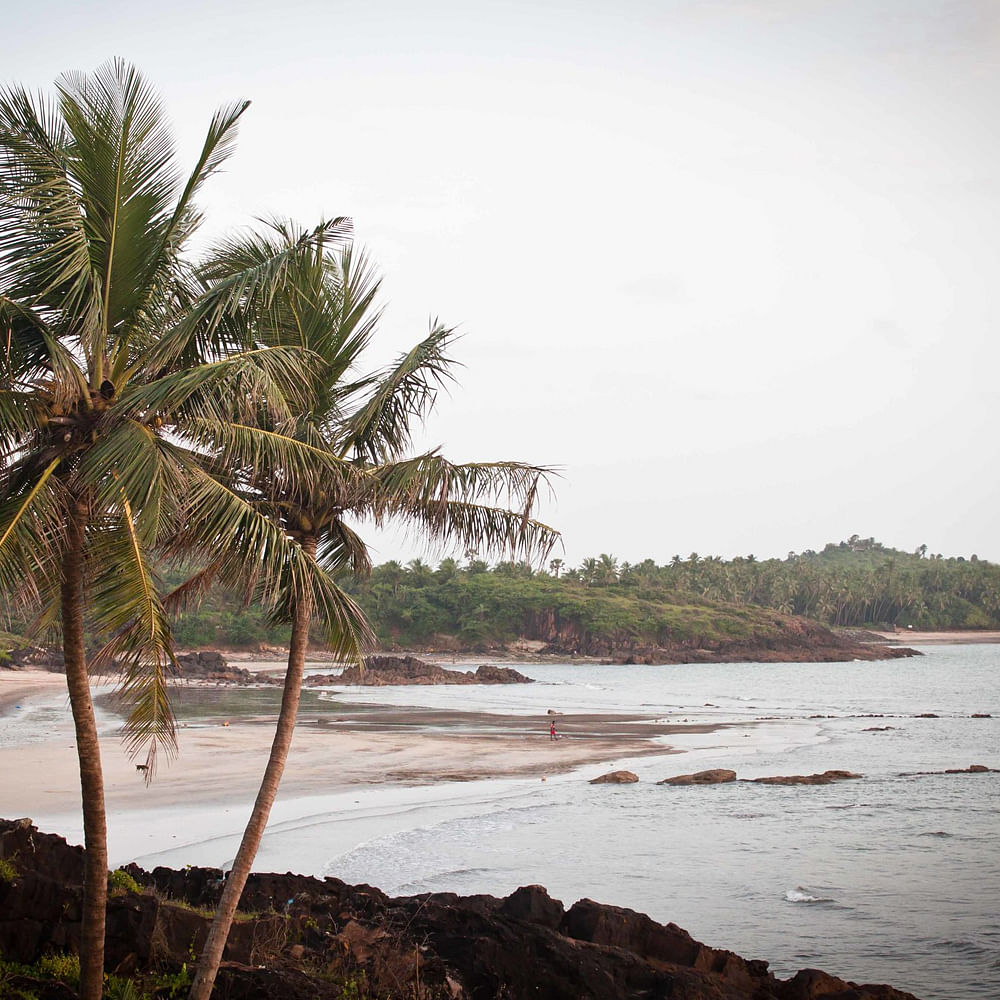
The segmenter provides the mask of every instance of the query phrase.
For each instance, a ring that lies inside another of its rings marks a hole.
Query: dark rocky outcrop
[[[605,774],[590,780],[589,784],[627,784],[639,782],[638,776],[633,772],[626,770],[616,770]]]
[[[345,685],[385,686],[392,685],[485,684],[533,683],[533,680],[513,669],[487,664],[480,665],[475,672],[449,670],[413,657],[373,656],[365,659],[363,671],[356,666],[348,667],[340,674],[313,675],[305,680],[307,686]]]
[[[258,874],[250,876],[227,947],[215,994],[233,1000],[333,1000],[348,995],[348,984],[366,983],[367,995],[393,1000],[488,1000],[544,997],[553,1000],[808,1000],[916,1000],[888,986],[860,986],[814,970],[803,970],[790,980],[775,979],[764,960],[746,960],[733,953],[703,945],[673,923],[663,925],[638,912],[583,899],[567,909],[539,886],[522,887],[503,900],[487,895],[464,897],[446,893],[392,899],[370,886],[350,886],[334,878]],[[18,875],[0,883],[0,951],[9,959],[31,964],[47,951],[74,951],[78,949],[83,851],[36,830],[29,821],[0,821],[0,857],[14,860]],[[221,871],[201,868],[145,870],[127,867],[143,891],[112,896],[108,903],[107,970],[139,979],[152,971],[176,970],[201,948],[221,886]],[[71,1000],[72,992],[54,985],[45,1000]]]
[[[810,775],[776,776],[762,777],[755,779],[745,779],[756,783],[774,785],[827,785],[840,780],[861,779],[863,775],[843,770],[828,770],[824,772]]]
[[[261,683],[272,683],[271,678],[231,665],[222,653],[214,651],[180,653],[177,657],[180,678],[184,680],[195,680],[218,684],[236,684],[243,685]]]
[[[736,772],[732,770],[719,768],[706,770],[690,774],[679,775],[664,779],[656,784],[665,785],[683,786],[696,785],[715,784],[732,782],[736,780]]]

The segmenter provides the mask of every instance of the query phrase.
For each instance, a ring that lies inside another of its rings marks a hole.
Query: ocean
[[[726,732],[670,739],[685,755],[614,760],[563,776],[416,789],[402,799],[361,792],[276,820],[258,866],[266,869],[268,855],[298,870],[376,885],[392,895],[444,891],[503,895],[524,884],[539,883],[568,905],[582,896],[646,912],[661,922],[673,921],[707,944],[768,961],[782,978],[812,966],[854,981],[889,983],[927,1000],[980,1000],[1000,997],[1000,774],[915,775],[978,763],[1000,768],[1000,645],[930,646],[921,658],[836,664],[735,664],[663,666],[521,665],[538,683],[512,687],[345,688],[315,696],[318,702],[400,704],[544,715],[547,710],[652,713],[669,719],[734,723]],[[782,787],[739,782],[707,787],[657,786],[662,777],[714,767],[730,767],[742,778],[846,768],[865,777],[828,786]],[[591,785],[585,780],[613,767],[635,770],[641,782],[626,786]]]
[[[922,658],[835,664],[737,664],[634,666],[548,663],[517,665],[537,683],[526,685],[306,689],[302,716],[338,715],[347,706],[396,705],[525,715],[526,726],[547,729],[546,712],[634,713],[679,722],[725,724],[714,732],[671,735],[668,742],[686,753],[613,759],[565,774],[436,784],[358,786],[329,795],[278,799],[255,868],[298,872],[375,885],[392,895],[444,891],[505,895],[522,885],[540,883],[568,906],[584,897],[648,913],[661,922],[674,921],[706,944],[768,961],[778,977],[812,966],[853,981],[890,983],[925,1000],[997,1000],[1000,988],[1000,774],[917,775],[978,764],[1000,768],[1000,645],[926,646]],[[193,810],[172,816],[173,846],[135,859],[144,866],[229,863],[243,823],[232,812]],[[865,776],[827,786],[782,787],[740,782],[696,788],[656,785],[667,776],[715,767],[730,767],[742,778],[846,769]],[[0,744],[17,745],[58,732],[65,696],[1,721]],[[233,713],[265,714],[276,710],[276,689],[222,691]],[[142,812],[112,820],[112,840],[142,844],[149,833],[132,827],[149,821]],[[588,779],[618,767],[636,771],[639,784],[589,785]],[[200,710],[195,691],[179,702],[180,717],[196,722]],[[46,817],[62,833],[79,820],[75,817]],[[102,709],[101,725],[111,737],[118,720]]]

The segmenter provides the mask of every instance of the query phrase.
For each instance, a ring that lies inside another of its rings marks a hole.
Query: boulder
[[[694,773],[679,775],[668,778],[656,783],[662,785],[674,785],[679,786],[713,784],[732,782],[736,780],[736,772],[728,769],[710,769]]]
[[[632,772],[627,770],[616,770],[590,780],[590,784],[601,784],[605,783],[618,784],[634,783],[639,781],[638,776]]]
[[[824,772],[810,775],[776,776],[763,777],[749,780],[755,783],[774,785],[827,785],[837,781],[851,779],[861,779],[863,775],[843,770],[828,770]]]

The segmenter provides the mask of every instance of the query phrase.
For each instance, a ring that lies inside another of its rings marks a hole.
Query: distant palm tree
[[[0,92],[0,444],[0,587],[37,615],[38,628],[60,626],[80,766],[86,857],[81,939],[81,998],[97,1000],[102,993],[107,854],[103,777],[84,642],[84,624],[106,641],[95,661],[121,669],[120,692],[130,709],[124,732],[129,753],[145,755],[145,775],[152,778],[158,749],[173,753],[175,732],[165,684],[173,658],[168,624],[151,561],[165,528],[183,517],[191,522],[190,537],[210,546],[222,539],[236,548],[228,560],[254,560],[265,550],[289,565],[300,582],[312,573],[282,533],[209,475],[181,438],[187,421],[218,422],[217,400],[238,394],[248,403],[265,393],[277,412],[286,393],[297,392],[301,353],[274,346],[245,353],[225,330],[231,306],[278,280],[283,261],[278,257],[209,285],[197,279],[180,255],[200,220],[192,199],[229,154],[246,102],[224,108],[214,116],[194,170],[186,180],[178,174],[169,130],[155,93],[135,69],[117,60],[88,75],[61,77],[55,102],[34,99],[18,86]]]
[[[302,376],[311,400],[292,420],[277,421],[262,407],[255,428],[236,423],[209,427],[201,445],[217,454],[221,466],[242,471],[245,493],[328,571],[367,574],[371,568],[367,548],[350,521],[397,522],[430,543],[454,544],[498,554],[546,557],[559,535],[532,517],[547,469],[512,462],[453,465],[435,451],[408,458],[413,428],[433,407],[439,385],[449,376],[451,331],[435,323],[427,337],[390,366],[372,373],[361,367],[380,315],[372,304],[379,285],[363,255],[348,247],[335,250],[319,246],[297,259],[284,288],[248,318],[260,342],[308,351],[322,362]],[[264,831],[290,745],[298,706],[314,605],[289,588],[278,607],[293,629],[281,707],[271,753],[257,800],[229,875],[192,984],[190,1000],[206,1000],[210,996],[234,915]],[[341,603],[319,611],[339,659],[357,659],[373,637],[359,610]],[[225,272],[277,255],[298,244],[302,234],[289,224],[275,223],[273,234],[230,246],[217,263]],[[422,560],[413,559],[407,568],[415,583],[431,582],[433,572]],[[315,471],[290,463],[304,447],[316,453]],[[297,442],[297,449],[286,456],[288,442]]]

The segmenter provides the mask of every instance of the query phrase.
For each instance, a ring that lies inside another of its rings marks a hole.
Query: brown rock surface
[[[755,779],[747,779],[757,783],[775,785],[826,785],[837,781],[851,779],[861,779],[863,775],[843,770],[828,770],[824,772],[810,775],[776,776],[763,777]]]
[[[634,783],[639,781],[638,776],[632,772],[627,770],[616,770],[605,774],[590,780],[590,784],[621,784]]]
[[[736,772],[728,769],[711,769],[699,772],[674,776],[656,783],[662,785],[669,785],[682,786],[726,783],[736,781]]]
[[[347,994],[346,983],[365,982],[367,994],[385,1000],[448,998],[455,1000],[537,1000],[630,1000],[637,997],[693,1000],[915,1000],[912,995],[884,986],[856,985],[815,970],[803,970],[789,980],[776,979],[766,963],[702,944],[673,923],[660,924],[644,914],[583,899],[567,909],[539,886],[523,886],[505,899],[438,893],[392,899],[370,886],[349,886],[337,879],[254,873],[247,882],[214,993],[231,1000],[338,1000]],[[108,903],[107,969],[128,976],[151,993],[154,975],[177,972],[202,945],[221,887],[221,871],[201,868],[144,870],[127,866],[144,891],[113,896]],[[0,951],[8,961],[31,963],[49,951],[75,951],[79,944],[82,851],[53,836],[40,833],[28,821],[0,821],[0,858],[15,858],[19,874],[0,885]],[[73,993],[33,982],[28,985],[41,1000],[71,1000]]]

